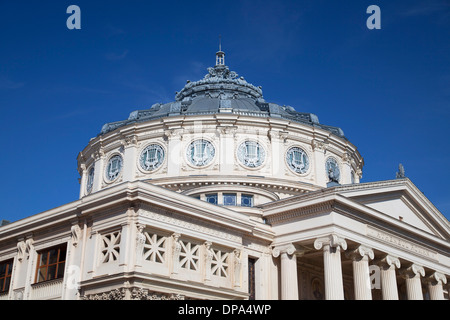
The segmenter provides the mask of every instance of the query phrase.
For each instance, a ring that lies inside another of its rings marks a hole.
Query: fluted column
[[[372,259],[374,258],[374,254],[373,250],[367,247],[360,245],[359,247],[352,251],[347,254],[347,257],[351,258],[352,262],[353,270],[354,288],[355,296],[355,300],[371,300],[372,298],[371,286],[369,268],[369,258]]]
[[[415,264],[413,264],[401,272],[401,273],[406,282],[407,296],[408,300],[423,300],[423,296],[421,283],[421,279],[420,277],[425,275],[424,268]]]
[[[298,300],[299,297],[298,292],[297,265],[297,250],[293,244],[289,244],[284,246],[275,247],[272,252],[273,257],[277,258],[279,255],[281,260],[281,300]]]
[[[334,234],[326,237],[316,239],[314,243],[315,250],[319,250],[323,248],[324,266],[325,290],[325,300],[344,300],[344,295],[342,273],[341,259],[340,252],[341,248],[346,251],[347,247],[347,244],[345,240]]]
[[[400,269],[400,260],[396,257],[391,256],[387,254],[385,257],[377,261],[377,264],[380,268],[381,287],[383,300],[399,300],[397,282],[396,277],[396,273],[395,268]]]
[[[443,285],[447,283],[447,279],[446,279],[445,275],[438,272],[434,272],[431,276],[429,276],[426,280],[428,287],[430,298],[430,300],[444,300]]]

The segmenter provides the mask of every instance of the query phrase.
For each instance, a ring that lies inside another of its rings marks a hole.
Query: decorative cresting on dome
[[[208,68],[208,74],[206,74],[202,80],[192,82],[188,81],[184,88],[180,92],[176,94],[176,101],[188,101],[197,97],[202,96],[213,98],[218,98],[222,100],[230,99],[247,98],[259,99],[263,97],[261,87],[256,87],[245,80],[244,77],[238,77],[237,73],[229,70],[228,66],[217,64],[215,65],[217,66]]]
[[[261,86],[257,87],[249,83],[235,72],[230,70],[225,64],[225,53],[220,50],[216,54],[216,65],[207,69],[208,73],[201,80],[193,82],[188,81],[180,92],[176,92],[175,101],[163,104],[159,103],[154,104],[150,109],[133,111],[127,120],[109,123],[103,126],[100,134],[105,134],[118,128],[132,123],[148,121],[165,117],[184,115],[198,115],[227,113],[245,116],[281,118],[300,123],[324,129],[340,137],[345,138],[343,131],[339,128],[320,124],[318,118],[315,114],[298,112],[291,106],[283,106],[264,101]]]

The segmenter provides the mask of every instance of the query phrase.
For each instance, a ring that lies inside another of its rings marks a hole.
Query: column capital
[[[335,234],[331,234],[329,235],[324,237],[318,238],[314,241],[314,248],[317,250],[321,250],[324,245],[328,245],[331,247],[342,247],[343,251],[347,249],[347,244],[344,238],[342,238]]]
[[[443,285],[447,284],[447,279],[445,275],[439,272],[435,272],[433,273],[425,279],[425,281],[432,284],[432,285],[443,284]]]
[[[422,276],[423,277],[425,276],[425,272],[423,267],[416,264],[411,264],[411,265],[402,270],[401,270],[400,274],[401,274],[403,278],[408,279],[416,277],[418,275]]]
[[[396,257],[388,254],[382,258],[375,261],[375,264],[384,269],[387,269],[393,266],[398,269],[400,268],[401,264],[399,258]]]
[[[367,256],[370,260],[373,260],[374,256],[374,252],[373,249],[370,248],[363,245],[359,245],[356,249],[354,249],[346,254],[347,257],[353,260],[359,261],[360,260]]]
[[[294,244],[290,243],[287,244],[273,247],[272,250],[272,256],[275,258],[279,257],[282,253],[287,253],[288,255],[299,254],[303,253],[303,251],[299,250]]]

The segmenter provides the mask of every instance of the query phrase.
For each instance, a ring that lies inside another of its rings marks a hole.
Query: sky
[[[320,123],[342,128],[349,141],[356,146],[364,159],[362,183],[394,179],[400,163],[404,166],[406,175],[446,218],[450,220],[450,165],[449,131],[450,125],[450,1],[437,0],[273,1],[265,0],[229,1],[118,1],[46,0],[42,1],[0,0],[0,132],[2,140],[0,163],[3,178],[0,187],[1,206],[0,219],[16,221],[76,200],[79,196],[79,177],[76,158],[92,138],[98,134],[105,123],[127,119],[131,111],[149,109],[153,104],[174,101],[176,91],[180,91],[188,80],[200,80],[214,64],[220,36],[226,64],[249,82],[262,88],[265,101],[294,107],[297,111],[317,114]],[[66,22],[71,15],[66,12],[70,4],[81,8],[81,29],[68,29]],[[370,4],[380,7],[380,29],[369,29],[366,23],[373,13],[366,13]]]

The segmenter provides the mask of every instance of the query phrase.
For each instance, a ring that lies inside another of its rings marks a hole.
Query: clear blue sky
[[[341,127],[351,142],[357,146],[365,161],[362,182],[393,179],[400,163],[404,165],[406,174],[449,220],[450,216],[450,155],[449,140],[450,118],[450,2],[437,0],[409,1],[360,0],[352,1],[256,1],[44,1],[0,0],[0,129],[2,144],[0,162],[2,173],[0,219],[15,221],[78,199],[79,189],[76,156],[99,131],[104,123],[126,119],[131,111],[148,108],[154,103],[171,101],[188,80],[199,80],[214,63],[220,34],[228,66],[254,85],[262,86],[265,100],[283,105],[291,105],[299,111],[315,113],[323,124]],[[373,3],[381,8],[381,30],[368,30],[366,8]],[[81,7],[81,30],[68,30],[66,8],[72,4]]]

